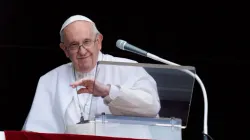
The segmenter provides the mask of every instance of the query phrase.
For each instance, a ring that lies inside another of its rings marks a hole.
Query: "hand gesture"
[[[82,86],[84,87],[80,89],[76,92],[79,94],[87,93],[92,94],[94,95],[92,96],[99,96],[104,97],[108,95],[109,95],[110,87],[110,85],[105,85],[95,80],[91,79],[82,79],[80,80],[79,80],[75,82],[70,85],[72,88],[76,88],[78,86]]]

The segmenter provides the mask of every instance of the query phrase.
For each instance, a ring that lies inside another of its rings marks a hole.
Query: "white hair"
[[[94,22],[85,16],[79,15],[76,15],[69,17],[63,24],[60,31],[60,41],[63,42],[64,40],[64,38],[63,29],[70,24],[76,21],[86,21],[92,23],[93,27],[93,30],[94,34],[98,34],[100,33],[97,28]]]

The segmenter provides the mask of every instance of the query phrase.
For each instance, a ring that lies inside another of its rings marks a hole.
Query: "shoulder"
[[[46,80],[57,77],[58,74],[63,73],[64,73],[70,70],[72,66],[72,65],[71,61],[70,63],[63,64],[49,71],[40,77],[40,79],[48,79]]]
[[[122,62],[139,63],[137,61],[130,59],[122,57],[119,57],[108,54],[103,54],[103,60],[106,61]]]
[[[113,69],[109,71],[111,72],[113,70],[115,71],[116,70],[125,74],[125,73],[130,74],[135,73],[133,72],[139,73],[137,72],[142,73],[142,69],[143,71],[145,70],[141,67],[135,67],[131,66],[131,67],[124,66],[120,66],[118,67],[110,67],[110,69]],[[137,61],[132,59],[121,57],[114,56],[109,54],[103,54],[103,59],[101,60],[105,61],[116,62],[133,63],[138,63]],[[126,71],[130,71],[129,73]],[[108,68],[107,66],[106,68]]]

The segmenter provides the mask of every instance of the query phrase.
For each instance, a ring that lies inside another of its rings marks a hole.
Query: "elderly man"
[[[23,130],[36,132],[59,133],[65,133],[67,126],[69,126],[84,122],[89,119],[91,100],[92,97],[97,98],[97,109],[95,113],[99,114],[102,113],[117,115],[137,116],[156,117],[160,109],[160,104],[155,81],[153,79],[143,68],[129,68],[111,67],[105,66],[100,68],[100,75],[102,76],[102,80],[94,82],[93,77],[96,77],[95,73],[98,61],[126,62],[131,63],[136,63],[136,61],[112,56],[101,52],[103,35],[97,30],[94,22],[85,16],[75,15],[67,19],[62,26],[60,32],[61,40],[60,47],[68,58],[73,62],[62,65],[50,71],[41,77],[40,77],[32,106],[24,125]]]

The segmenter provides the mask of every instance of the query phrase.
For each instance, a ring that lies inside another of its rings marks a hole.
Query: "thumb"
[[[82,88],[78,90],[77,93],[77,94],[88,93],[90,92],[89,89],[86,88]]]

